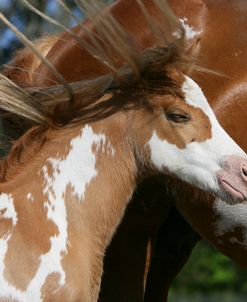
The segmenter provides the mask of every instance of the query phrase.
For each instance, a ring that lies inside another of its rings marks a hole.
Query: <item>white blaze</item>
[[[220,190],[216,177],[216,173],[221,170],[221,166],[226,155],[238,155],[246,157],[245,153],[242,150],[230,137],[219,124],[201,89],[192,79],[185,75],[185,80],[181,90],[184,92],[186,103],[199,108],[208,116],[212,127],[212,137],[202,142],[189,142],[184,149],[177,148],[177,146],[159,138],[156,132],[154,132],[148,144],[151,150],[151,160],[156,167],[161,170],[168,169],[168,171],[176,175],[181,179],[186,181],[201,188],[218,194]]]
[[[235,155],[247,158],[246,157],[246,154],[233,140],[225,131],[221,126],[218,121],[212,109],[208,103],[206,98],[203,93],[201,89],[196,82],[189,77],[185,75],[185,81],[182,88],[185,96],[185,100],[189,105],[200,108],[208,117],[210,121],[212,129],[212,137],[204,142],[200,143],[200,144],[206,152],[210,151],[210,155],[214,161],[219,161],[217,162],[221,164],[224,157],[226,156]]]

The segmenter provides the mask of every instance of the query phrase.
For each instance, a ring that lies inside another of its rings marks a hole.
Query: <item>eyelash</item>
[[[166,115],[167,119],[172,121],[176,123],[181,123],[188,122],[190,120],[190,116],[188,114],[184,113],[185,114],[177,113],[171,113],[173,112],[169,113],[170,112],[166,113]]]

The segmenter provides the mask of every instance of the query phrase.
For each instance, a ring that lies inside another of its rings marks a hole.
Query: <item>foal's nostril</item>
[[[247,177],[247,166],[244,164],[242,167],[242,172],[245,177]]]

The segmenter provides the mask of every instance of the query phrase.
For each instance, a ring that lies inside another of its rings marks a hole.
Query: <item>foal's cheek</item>
[[[197,125],[192,122],[184,126],[184,127],[183,131],[184,141],[186,145],[193,142],[197,142],[199,139],[199,133]]]
[[[197,133],[196,128],[192,123],[192,125],[189,123],[184,123],[176,124],[174,122],[172,126],[171,124],[172,134],[178,148],[182,149],[186,148],[186,145],[197,140]]]

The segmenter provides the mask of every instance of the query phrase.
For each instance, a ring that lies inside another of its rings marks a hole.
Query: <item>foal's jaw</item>
[[[243,150],[239,147],[221,127],[200,88],[193,80],[186,76],[182,88],[186,104],[203,112],[206,118],[199,117],[200,123],[195,123],[196,118],[193,119],[193,115],[197,114],[196,111],[191,110],[191,121],[187,121],[178,127],[174,126],[173,131],[178,137],[180,144],[173,143],[154,129],[152,136],[148,143],[151,155],[151,161],[157,169],[163,172],[168,172],[189,183],[213,194],[230,203],[237,202],[247,199],[247,157]],[[184,147],[180,146],[183,139]],[[193,135],[194,139],[190,140]],[[207,126],[207,119],[209,123]]]

